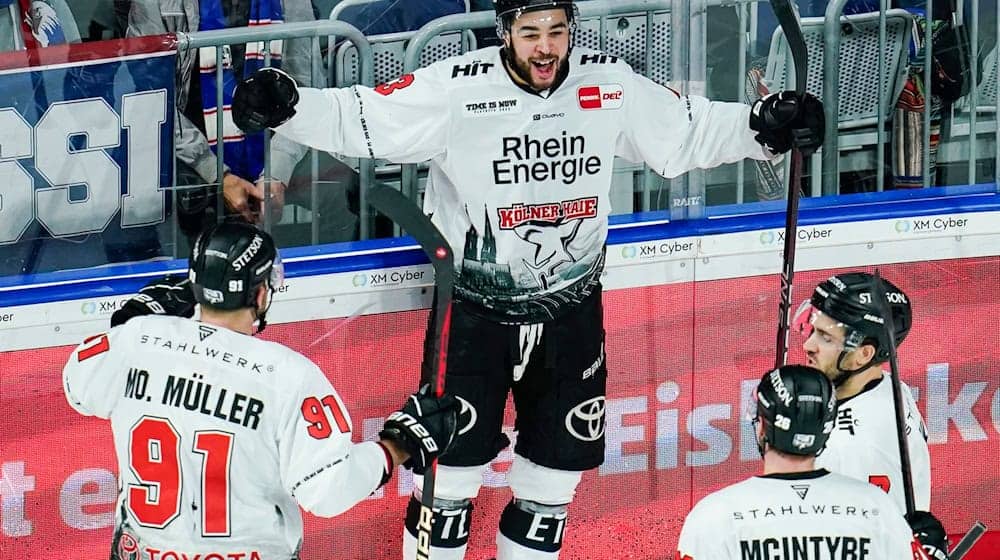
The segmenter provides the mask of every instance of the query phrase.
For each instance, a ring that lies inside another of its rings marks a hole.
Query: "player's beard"
[[[541,57],[532,57],[528,59],[520,59],[510,48],[513,70],[516,75],[531,88],[536,91],[543,91],[552,87],[557,83],[559,76],[564,75],[569,59],[568,53],[552,62],[547,70],[541,69],[533,62],[555,57],[552,55]]]

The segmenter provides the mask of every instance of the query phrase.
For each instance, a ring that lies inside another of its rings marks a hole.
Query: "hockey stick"
[[[434,337],[430,344],[425,346],[432,354],[423,358],[430,368],[430,383],[435,395],[441,398],[444,389],[454,276],[453,253],[445,238],[418,206],[395,189],[382,185],[378,185],[368,190],[368,202],[398,225],[416,240],[430,261],[435,273]],[[436,459],[427,468],[422,489],[416,539],[416,560],[426,560],[430,553],[433,513],[432,509],[436,470]]]
[[[894,322],[878,269],[876,269],[873,276],[871,291],[871,296],[878,306],[879,312],[883,317],[883,327],[886,331],[888,344],[894,410],[896,419],[896,429],[901,465],[906,513],[910,515],[916,510],[914,497],[911,464],[905,430],[906,426],[906,418],[903,409],[902,389],[897,357]]]
[[[896,418],[897,438],[900,451],[901,468],[905,503],[907,516],[916,510],[913,489],[911,464],[905,430],[905,418],[902,402],[902,387],[898,364],[894,322],[878,269],[874,270],[871,292],[871,296],[879,308],[879,312],[884,318],[883,326],[887,331],[889,346],[889,357],[894,408]],[[977,520],[973,526],[956,545],[948,555],[949,560],[961,560],[965,555],[985,533],[986,526]]]
[[[789,163],[789,179],[785,229],[782,275],[781,298],[779,305],[779,319],[776,344],[776,368],[785,364],[787,357],[789,328],[794,270],[794,261],[796,244],[800,183],[803,160],[803,155],[797,146],[793,146]],[[800,95],[806,93],[808,58],[807,47],[794,10],[789,0],[770,0],[774,12],[788,44],[795,71],[795,91]]]
[[[982,522],[977,521],[956,545],[949,554],[949,560],[961,560],[967,553],[985,533],[987,528]]]

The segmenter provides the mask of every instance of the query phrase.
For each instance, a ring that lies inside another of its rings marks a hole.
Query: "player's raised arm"
[[[803,138],[810,149],[815,150],[821,145],[824,126],[822,103],[810,94],[799,96],[793,92],[784,92],[764,98],[752,106],[739,103],[717,102],[695,95],[683,96],[674,90],[661,86],[638,74],[633,74],[635,95],[626,101],[628,123],[619,142],[618,155],[633,161],[644,161],[655,171],[665,177],[675,177],[696,168],[709,168],[746,159],[767,159],[790,150],[795,135]]]
[[[233,102],[234,123],[248,133],[272,127],[279,134],[305,145],[344,156],[388,159],[400,163],[421,162],[432,158],[445,150],[450,117],[447,92],[439,76],[444,70],[436,65],[402,76],[394,81],[371,88],[363,86],[323,89],[299,88],[290,76],[271,67],[259,70],[237,87]]]

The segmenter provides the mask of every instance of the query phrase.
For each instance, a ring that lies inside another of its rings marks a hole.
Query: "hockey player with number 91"
[[[352,507],[388,481],[396,465],[404,463],[420,473],[453,440],[456,424],[456,400],[448,395],[438,399],[421,391],[409,397],[402,408],[387,418],[379,440],[352,444],[353,425],[342,401],[323,372],[306,357],[282,345],[252,337],[264,328],[271,298],[283,282],[282,264],[270,235],[248,224],[224,223],[201,233],[193,244],[188,277],[153,280],[112,316],[112,329],[85,340],[70,357],[63,371],[64,391],[71,406],[84,415],[110,419],[118,462],[119,492],[112,560],[163,560],[189,558],[208,560],[294,560],[301,546],[303,522],[298,506],[319,516],[332,517]],[[196,303],[201,305],[200,321],[191,320]]]
[[[454,560],[464,558],[471,534],[478,530],[496,531],[497,559],[557,559],[567,530],[567,515],[583,473],[603,463],[607,369],[604,343],[602,285],[615,158],[644,163],[665,178],[748,158],[768,159],[797,145],[805,151],[819,147],[824,129],[822,104],[812,95],[784,92],[764,98],[753,107],[682,95],[635,72],[620,57],[572,45],[580,23],[578,8],[572,0],[495,0],[497,30],[503,44],[439,61],[380,86],[320,89],[300,88],[281,71],[262,69],[236,87],[232,109],[234,122],[246,132],[268,128],[299,143],[348,157],[382,158],[399,163],[430,162],[423,208],[447,239],[457,258],[445,389],[463,400],[459,433],[452,448],[441,457],[436,482],[429,559]],[[503,429],[505,404],[512,393],[516,412],[514,458],[506,477],[513,495],[500,516],[499,527],[471,528],[473,500],[480,491],[487,466],[509,443]],[[416,556],[420,502],[414,495],[408,507],[403,535],[405,559]]]
[[[816,368],[798,365],[788,365],[764,374],[755,391],[756,411],[753,421],[758,447],[764,462],[763,474],[714,492],[699,501],[687,516],[679,538],[677,558],[682,560],[927,560],[902,515],[887,496],[874,486],[818,467],[816,461],[834,428],[837,402],[831,382]]]

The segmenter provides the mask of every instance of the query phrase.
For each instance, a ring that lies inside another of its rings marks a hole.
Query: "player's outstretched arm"
[[[232,109],[235,124],[248,133],[272,127],[278,135],[300,144],[342,156],[390,160],[397,163],[413,163],[429,160],[444,152],[451,123],[451,108],[447,91],[450,73],[445,80],[445,68],[433,65],[374,88],[359,85],[346,88],[300,88],[291,77],[279,70],[268,68],[259,70],[238,85],[234,93]]]
[[[411,395],[400,409],[389,416],[380,435],[381,440],[352,443],[352,423],[343,402],[317,367],[316,374],[299,396],[294,398],[292,412],[279,443],[284,483],[299,504],[305,509],[318,516],[333,517],[348,510],[387,482],[398,465],[402,463],[421,473],[431,460],[446,449],[454,437],[457,420],[457,405],[454,397],[446,396],[439,399],[422,392]]]
[[[808,94],[800,96],[794,92],[784,92],[765,97],[752,107],[742,103],[716,102],[697,95],[684,96],[636,74],[633,78],[634,93],[626,103],[628,124],[617,154],[631,161],[644,161],[656,172],[667,178],[675,177],[694,169],[704,169],[749,158],[760,160],[769,159],[790,149],[793,144],[799,146],[803,153],[815,151],[822,142],[825,121],[821,101]]]

